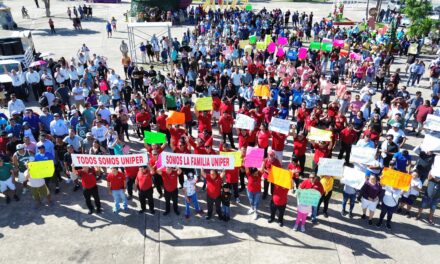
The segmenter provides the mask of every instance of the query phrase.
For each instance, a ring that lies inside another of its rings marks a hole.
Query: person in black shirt
[[[436,155],[431,151],[421,151],[418,157],[416,164],[416,169],[420,177],[420,181],[421,180],[423,184],[424,182],[427,178],[434,162],[435,157]]]
[[[102,79],[107,80],[107,78],[108,70],[106,66],[101,63],[103,62],[99,62],[99,67],[98,65],[97,71],[99,79],[104,78]]]
[[[232,195],[230,191],[230,185],[227,183],[226,183],[222,186],[221,197],[221,203],[223,216],[223,220],[225,221],[229,221],[230,219],[230,202]]]
[[[62,158],[63,158],[63,162],[66,175],[71,180],[75,183],[73,190],[74,192],[77,191],[80,187],[79,181],[78,180],[78,176],[72,172],[72,158],[71,154],[75,153],[72,145],[68,145],[66,146],[67,150],[64,154]],[[60,146],[60,150],[65,147],[64,146]]]
[[[129,105],[131,98],[132,90],[131,86],[127,84],[122,90],[123,98],[125,102],[126,108],[129,109]]]
[[[150,66],[150,71],[148,73],[149,77],[153,78],[157,77],[157,73],[154,69],[154,66]]]

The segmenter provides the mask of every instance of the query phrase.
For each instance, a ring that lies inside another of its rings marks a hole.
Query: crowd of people
[[[360,31],[358,27],[340,27],[325,19],[315,22],[313,14],[263,9],[257,12],[241,10],[205,11],[198,9],[201,14],[195,18],[196,27],[188,29],[181,40],[150,39],[142,51],[151,60],[148,69],[131,62],[125,42],[120,47],[125,76],[120,76],[108,65],[105,57],[95,54],[84,44],[70,61],[49,59],[46,64],[28,71],[24,80],[16,85],[28,84],[41,106],[41,113],[34,112],[15,94],[11,94],[7,114],[0,113],[0,186],[7,202],[20,199],[16,190],[19,185],[23,195],[30,189],[38,208],[44,199],[52,201],[51,193],[58,194],[63,183],[73,183],[73,192],[82,188],[89,214],[102,212],[98,182],[104,181],[115,202],[113,212],[118,213],[122,201],[124,210],[128,210],[128,202],[138,190],[139,213],[145,213],[147,200],[149,212],[154,214],[158,199],[165,199],[165,216],[170,213],[172,200],[174,212],[179,215],[179,198],[185,206],[185,217],[190,218],[192,204],[197,214],[205,214],[198,202],[201,191],[206,191],[207,219],[213,218],[214,205],[219,219],[227,221],[232,217],[230,204],[239,203],[247,196],[249,203],[249,213],[258,219],[261,200],[270,200],[270,224],[278,213],[278,224],[283,225],[289,190],[268,181],[272,166],[286,168],[291,172],[294,192],[300,189],[314,189],[320,191],[321,199],[317,206],[298,205],[294,228],[304,232],[307,215],[316,223],[319,213],[328,218],[328,208],[335,184],[334,176],[317,175],[320,158],[345,159],[345,164],[365,173],[365,182],[360,190],[344,184],[341,215],[352,218],[356,199],[361,200],[362,216],[372,226],[375,209],[380,205],[379,219],[375,224],[380,227],[385,219],[386,227],[390,229],[393,212],[401,212],[419,219],[424,208],[429,208],[428,222],[433,223],[434,212],[440,199],[440,180],[438,173],[431,171],[438,149],[421,149],[416,156],[411,156],[406,142],[411,132],[415,138],[427,135],[438,137],[438,131],[424,129],[424,122],[429,114],[440,115],[437,106],[439,98],[440,57],[425,62],[409,54],[407,71],[391,70],[396,56],[387,50],[387,38],[375,38],[376,30]],[[221,171],[205,169],[161,168],[158,158],[162,151],[186,154],[210,155],[240,150],[245,161],[247,147],[264,148],[264,158],[260,167],[243,167]],[[274,42],[280,36],[289,38],[287,48],[295,50],[303,46],[303,40],[337,39],[346,41],[351,51],[359,53],[361,57],[352,58],[343,56],[340,48],[334,47],[331,52],[310,50],[304,60],[253,48],[249,50],[240,47],[239,42],[255,34],[261,41],[268,34]],[[72,167],[72,154],[123,155],[141,147],[149,154],[148,165],[137,167]],[[382,170],[387,167],[413,175],[408,192],[380,184]],[[56,168],[54,177],[34,180],[28,172],[27,162],[53,160]],[[376,149],[375,162],[368,165],[349,162],[352,145]],[[144,131],[157,131],[167,135],[167,142],[161,145],[132,142],[134,136],[144,141]],[[432,98],[423,98],[420,90],[413,95],[406,89],[428,76]],[[274,117],[293,123],[288,135],[269,130],[269,125]],[[308,140],[308,135],[313,127],[332,132],[331,141]],[[235,128],[237,113],[254,118],[255,130]],[[212,111],[198,111],[194,107],[195,97],[213,97]],[[178,111],[185,114],[185,125],[169,125],[166,120],[171,111]],[[169,73],[158,71],[154,63],[162,54],[171,61],[162,61],[165,65],[172,64]],[[262,97],[254,94],[255,86],[270,86],[270,95]],[[422,200],[416,215],[410,211],[421,192]],[[402,34],[398,36],[400,43],[415,41]]]

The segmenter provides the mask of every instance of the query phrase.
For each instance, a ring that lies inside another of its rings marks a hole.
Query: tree
[[[403,11],[406,16],[411,20],[411,24],[408,28],[408,34],[412,37],[416,37],[427,36],[431,30],[435,26],[439,24],[434,20],[428,17],[430,12],[432,11],[432,5],[430,1],[424,0],[405,0],[405,7]]]
[[[45,6],[46,12],[46,17],[50,17],[50,0],[42,0]]]

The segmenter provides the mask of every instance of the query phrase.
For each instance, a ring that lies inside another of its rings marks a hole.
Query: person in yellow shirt
[[[322,202],[324,202],[324,207],[323,211],[324,217],[328,218],[328,206],[332,193],[334,182],[334,178],[331,176],[321,176],[320,184],[321,183],[322,184],[325,194],[321,196],[318,206],[318,213]]]

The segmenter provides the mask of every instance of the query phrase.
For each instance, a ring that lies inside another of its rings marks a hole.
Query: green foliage
[[[406,16],[410,19],[411,23],[408,28],[408,35],[412,37],[417,36],[424,36],[428,35],[432,28],[439,25],[435,20],[428,18],[429,14],[432,10],[432,5],[430,1],[424,0],[405,0],[405,7],[403,11]]]

